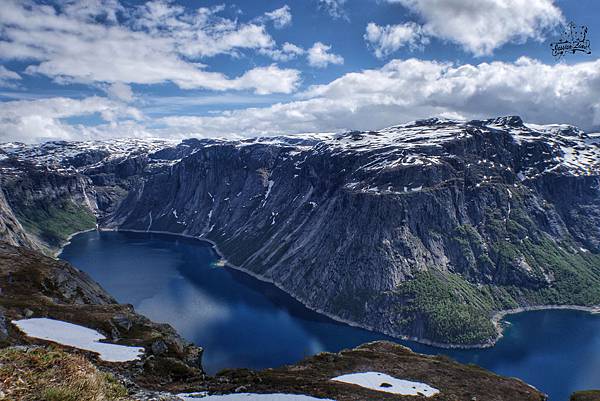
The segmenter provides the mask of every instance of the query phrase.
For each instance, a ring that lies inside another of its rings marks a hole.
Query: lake
[[[92,231],[76,235],[59,256],[89,274],[120,302],[133,304],[137,311],[158,322],[170,323],[182,336],[204,348],[203,364],[208,373],[214,373],[221,369],[238,367],[263,368],[298,362],[303,357],[323,351],[337,351],[375,340],[391,340],[408,346],[418,353],[445,354],[463,363],[475,363],[502,375],[520,378],[548,394],[552,401],[565,401],[574,390],[600,388],[600,316],[578,311],[559,310],[527,312],[507,317],[508,327],[503,338],[492,349],[448,350],[396,339],[333,321],[308,309],[279,289],[236,270],[217,265],[218,257],[209,243],[182,237],[160,234]]]

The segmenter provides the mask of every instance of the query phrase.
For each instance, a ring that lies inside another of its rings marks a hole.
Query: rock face
[[[94,213],[101,228],[172,232],[210,239],[232,264],[275,283],[313,309],[395,336],[462,345],[489,343],[498,335],[491,318],[495,311],[529,305],[557,304],[597,305],[600,301],[600,138],[569,126],[539,126],[524,124],[519,117],[504,117],[491,120],[463,122],[434,119],[393,127],[381,131],[266,138],[245,141],[187,140],[179,144],[140,142],[53,144],[50,148],[10,144],[1,147],[9,156],[0,165],[10,165],[13,182],[26,182],[29,175],[17,166],[26,162],[60,175],[70,174],[86,186],[69,192],[70,202]],[[2,187],[14,216],[28,216],[21,208],[20,196],[14,185]],[[27,186],[44,194],[53,192],[33,182]],[[40,239],[24,226],[29,238]]]
[[[37,245],[29,238],[21,224],[16,217],[7,202],[3,192],[0,192],[0,238],[8,242],[13,245],[20,246],[24,246],[30,248],[37,248]]]

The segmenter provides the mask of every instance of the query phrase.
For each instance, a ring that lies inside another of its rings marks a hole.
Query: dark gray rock
[[[497,334],[489,318],[497,310],[532,304],[571,303],[589,306],[600,302],[595,270],[600,263],[600,147],[598,139],[570,126],[529,127],[516,115],[489,120],[464,122],[430,119],[374,132],[353,132],[337,135],[312,135],[232,141],[212,140],[187,140],[176,146],[139,144],[139,150],[112,156],[82,167],[61,179],[32,180],[30,172],[4,179],[13,183],[4,190],[9,200],[32,196],[36,187],[52,195],[60,182],[60,193],[81,204],[85,193],[101,227],[178,233],[212,240],[230,263],[275,283],[310,307],[392,335],[406,335],[441,342],[471,343],[491,341]],[[61,144],[53,144],[54,164],[61,166],[68,164],[60,156]],[[99,156],[88,144],[80,145],[82,153],[95,152],[86,161]],[[11,206],[16,216],[23,202],[12,201]],[[16,190],[21,179],[26,190]],[[65,296],[75,296],[65,287]]]
[[[3,341],[7,339],[9,334],[8,331],[7,320],[4,313],[3,309],[0,308],[0,341]]]
[[[130,330],[132,326],[132,322],[129,318],[128,316],[120,314],[116,315],[112,318],[112,319],[115,324],[120,328],[126,331]]]
[[[156,340],[158,341],[153,342],[151,346],[152,352],[153,354],[158,356],[163,354],[167,352],[168,348],[165,342],[161,340]]]

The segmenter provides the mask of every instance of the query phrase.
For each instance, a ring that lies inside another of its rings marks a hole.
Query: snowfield
[[[176,395],[184,401],[196,401],[200,400],[205,401],[335,401],[328,399],[320,399],[304,395],[286,394],[259,394],[243,393],[223,395],[216,395],[206,396],[202,393],[198,393],[196,394],[180,394]]]
[[[50,341],[67,346],[98,353],[101,359],[108,362],[125,362],[138,360],[144,352],[143,348],[104,343],[98,342],[107,338],[96,331],[85,327],[62,321],[45,318],[33,318],[14,321],[11,322],[28,336],[34,338]]]
[[[339,376],[330,380],[351,384],[354,384],[372,390],[402,395],[419,395],[419,393],[429,397],[439,393],[439,390],[423,383],[404,380],[395,378],[386,374],[377,372],[367,372],[363,373],[356,373]]]
[[[293,158],[297,169],[301,169],[310,152],[317,153],[344,154],[363,157],[365,162],[357,171],[377,171],[388,172],[398,168],[416,166],[428,167],[442,163],[448,154],[444,147],[450,142],[471,137],[474,133],[494,135],[499,131],[507,131],[512,137],[514,142],[523,146],[525,152],[522,156],[529,168],[521,172],[522,181],[535,178],[558,169],[563,173],[578,176],[596,175],[600,169],[600,133],[587,133],[573,126],[557,124],[544,125],[526,124],[517,116],[508,116],[491,119],[470,121],[433,118],[393,126],[377,131],[359,132],[302,134],[230,140],[215,138],[203,141],[203,149],[228,144],[241,148],[258,145],[280,146],[285,149],[282,159]],[[124,160],[137,155],[154,155],[147,160],[149,168],[172,166],[181,162],[183,158],[157,154],[160,150],[191,147],[191,145],[172,140],[122,138],[109,140],[76,142],[54,141],[31,145],[20,143],[0,143],[0,163],[5,164],[12,159],[30,162],[39,167],[45,167],[64,173],[86,172],[112,161]],[[359,181],[352,190],[380,195],[384,193],[383,189],[371,187]],[[539,155],[526,151],[541,143],[552,146],[550,151]],[[191,156],[201,148],[197,148],[182,157]],[[265,203],[271,191],[267,189]]]

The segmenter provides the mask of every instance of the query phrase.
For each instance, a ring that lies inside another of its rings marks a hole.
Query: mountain
[[[488,345],[499,336],[493,317],[500,310],[539,305],[596,305],[600,303],[600,135],[586,133],[570,125],[527,125],[517,116],[467,121],[427,119],[372,132],[350,132],[342,134],[312,134],[243,140],[189,139],[177,144],[168,141],[122,140],[99,142],[53,142],[40,145],[1,144],[0,180],[6,202],[0,202],[0,215],[5,239],[14,243],[30,242],[50,253],[74,232],[92,227],[177,233],[211,240],[231,264],[280,287],[311,308],[339,319],[392,335],[455,346]]]

